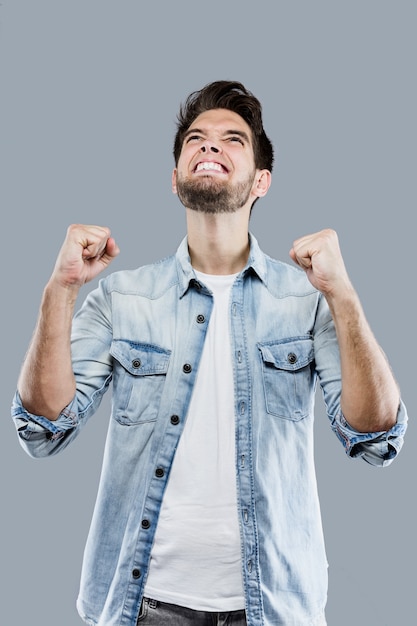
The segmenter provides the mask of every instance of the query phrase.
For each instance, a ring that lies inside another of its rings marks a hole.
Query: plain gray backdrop
[[[34,461],[21,451],[10,416],[10,405],[23,357],[35,323],[40,296],[70,222],[108,224],[122,249],[112,269],[131,268],[173,253],[186,230],[183,209],[171,191],[172,147],[177,109],[188,93],[215,79],[240,80],[263,101],[265,127],[277,150],[271,192],[255,206],[251,228],[266,252],[285,261],[294,238],[329,226],[337,229],[345,261],[375,333],[389,357],[411,417],[404,449],[392,466],[382,470],[348,459],[329,427],[320,398],[317,403],[316,436],[317,470],[330,569],[328,626],[408,626],[415,621],[416,505],[415,447],[416,443],[415,316],[416,103],[416,7],[415,2],[374,0],[282,2],[275,0],[190,2],[78,0],[3,0],[0,6],[0,176],[2,281],[1,320],[3,353],[1,407],[1,585],[0,622],[8,625],[81,626],[75,607],[83,549],[94,504],[109,413],[109,398],[76,442],[56,458]]]

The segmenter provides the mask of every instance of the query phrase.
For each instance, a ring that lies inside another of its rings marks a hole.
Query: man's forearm
[[[395,423],[399,404],[399,390],[386,357],[376,340],[369,326],[356,292],[352,288],[336,298],[327,297],[335,324],[341,356],[342,386],[341,406],[344,416],[352,427],[361,432],[373,432],[389,430]]]
[[[75,392],[75,381],[72,369],[70,339],[72,319],[77,295],[79,288],[67,288],[50,281],[44,291],[38,320],[33,337],[23,364],[18,384],[18,388],[24,406],[31,413],[55,420],[64,407],[72,400]]]

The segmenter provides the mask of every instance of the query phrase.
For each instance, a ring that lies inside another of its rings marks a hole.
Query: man
[[[325,624],[327,570],[313,460],[313,409],[316,381],[321,384],[331,425],[349,455],[383,467],[391,462],[402,446],[407,416],[387,360],[372,334],[344,266],[335,231],[327,230],[297,239],[289,253],[298,268],[264,256],[248,227],[252,205],[268,193],[274,152],[263,128],[260,102],[238,82],[217,81],[190,95],[180,110],[174,148],[175,166],[171,186],[186,209],[187,233],[175,256],[137,270],[111,273],[91,292],[73,320],[74,305],[80,287],[105,269],[120,250],[107,227],[71,225],[43,297],[38,323],[21,372],[13,410],[21,443],[33,457],[52,455],[70,444],[96,409],[111,380],[113,385],[113,404],[97,501],[85,552],[77,610],[86,623],[102,626],[232,624],[242,626],[314,626]]]

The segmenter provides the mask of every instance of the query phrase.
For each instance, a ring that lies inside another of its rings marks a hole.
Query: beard
[[[210,175],[191,180],[186,177],[177,176],[177,194],[182,204],[187,208],[208,214],[233,213],[245,205],[249,198],[255,175],[255,171],[247,177],[246,181],[233,183],[234,184],[216,180]]]

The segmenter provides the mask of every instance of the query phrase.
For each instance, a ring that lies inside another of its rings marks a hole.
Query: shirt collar
[[[197,278],[194,270],[191,264],[188,247],[188,240],[186,235],[178,247],[176,254],[176,258],[180,288],[180,297],[184,296],[191,285],[201,289],[201,286]],[[252,271],[258,276],[260,280],[266,284],[267,278],[267,266],[265,254],[261,250],[257,241],[253,234],[249,233],[250,250],[248,260],[246,265],[242,270],[241,275],[246,275]]]

